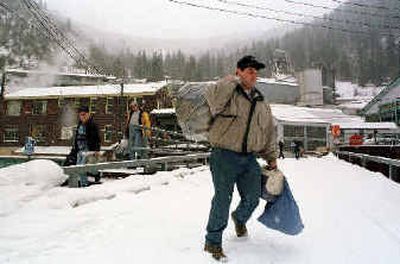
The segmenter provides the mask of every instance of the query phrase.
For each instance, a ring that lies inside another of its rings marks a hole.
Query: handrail
[[[358,153],[346,151],[335,151],[336,155],[340,155],[347,156],[349,157],[349,161],[351,161],[351,157],[361,158],[361,164],[363,167],[367,167],[366,166],[367,161],[371,161],[382,164],[388,165],[389,169],[389,178],[392,179],[394,175],[394,167],[396,167],[400,168],[400,160],[377,156],[370,155],[368,154]]]
[[[211,155],[207,152],[208,153],[201,153],[191,154],[180,156],[156,157],[158,158],[145,159],[131,160],[114,162],[110,162],[91,164],[80,165],[66,166],[63,167],[64,173],[68,175],[74,175],[82,173],[95,173],[99,171],[99,170],[121,168],[137,167],[146,166],[150,166],[156,164],[164,164],[176,162],[186,162],[191,161],[197,159],[207,159]]]

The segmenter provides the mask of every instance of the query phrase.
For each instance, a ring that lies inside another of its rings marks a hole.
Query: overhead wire
[[[32,1],[31,1],[35,6],[35,8],[38,13],[51,27],[63,40],[67,42],[67,43],[82,59],[82,60],[86,62],[87,66],[92,67],[96,72],[100,74],[104,74],[104,70],[100,69],[90,61],[82,51],[77,48],[75,43],[69,38],[65,35],[63,31],[59,29],[59,28],[54,22],[48,14],[42,9],[40,7],[36,2]]]
[[[48,27],[46,25],[41,19],[36,19],[37,13],[31,14],[34,19],[28,20],[24,16],[20,14],[20,12],[12,8],[2,1],[0,0],[0,8],[2,8],[8,12],[12,13],[15,16],[28,25],[36,29],[39,34],[50,41],[54,42],[58,46],[73,60],[79,65],[85,68],[89,65],[94,69],[98,68],[86,60],[86,62],[84,65],[78,56],[78,59],[76,55],[71,49],[67,47],[65,41],[56,36],[55,37],[55,32]],[[54,26],[53,29],[58,27]]]
[[[86,57],[75,45],[57,26],[47,14],[45,14],[36,2],[29,0],[22,0],[22,1],[27,9],[33,17],[40,25],[64,51],[66,51],[69,56],[79,65],[89,69],[89,73],[91,68],[93,68],[97,74],[104,74],[98,67],[89,61]]]
[[[8,6],[7,10],[15,15],[27,24],[36,28],[37,32],[49,40],[54,42],[76,62],[79,63],[76,59],[74,55],[70,50],[66,49],[66,48],[62,42],[54,36],[54,33],[49,30],[41,21],[33,20],[33,24],[24,17],[21,15],[15,10],[9,7]],[[4,3],[2,3],[3,5],[1,6],[5,7]]]
[[[9,12],[12,13],[13,11],[8,5],[2,2],[0,2],[0,6],[2,7]]]
[[[388,7],[383,5],[376,5],[363,3],[357,2],[353,2],[338,0],[330,0],[330,1],[343,5],[354,7],[368,8],[382,10],[387,10],[391,11],[392,10],[396,10],[400,11],[400,9],[395,7],[391,8]]]
[[[84,60],[85,59],[83,55],[81,53],[74,45],[70,43],[71,41],[63,34],[58,29],[52,21],[47,17],[43,16],[36,6],[32,5],[32,2],[22,0],[29,5],[28,10],[32,12],[33,16],[45,25],[48,30],[57,37],[61,37],[61,41],[63,41],[63,44],[66,44],[75,51],[80,58],[80,59]]]
[[[351,10],[334,7],[327,6],[323,5],[314,4],[298,0],[284,0],[285,2],[293,4],[305,6],[309,7],[322,9],[332,11],[339,11],[343,13],[347,13],[354,14],[371,17],[390,18],[396,19],[400,19],[400,15],[392,15],[394,14],[386,15],[378,13],[372,13],[360,10]]]
[[[264,19],[271,20],[283,23],[287,23],[296,25],[313,27],[316,28],[321,28],[329,30],[352,34],[358,34],[368,36],[371,34],[365,31],[355,30],[337,27],[329,25],[317,24],[315,23],[301,22],[294,20],[287,19],[268,16],[259,14],[255,14],[250,12],[245,12],[233,10],[228,9],[219,7],[214,7],[206,5],[198,4],[190,2],[183,0],[177,1],[179,0],[169,0],[170,2],[175,3],[181,5],[187,6],[215,11],[232,14]],[[393,34],[385,32],[381,32],[382,35],[393,36]]]
[[[45,32],[45,35],[52,41],[56,43],[63,51],[67,53],[67,55],[71,57],[74,61],[80,65],[82,65],[82,64],[75,56],[70,50],[65,47],[64,43],[61,42],[49,28],[48,29],[42,20],[37,19],[37,15],[34,13],[32,13],[35,23],[36,21],[36,26],[39,31],[41,27]]]
[[[227,4],[231,5],[242,6],[240,7],[253,8],[259,10],[268,11],[286,14],[300,17],[305,18],[319,19],[320,20],[332,22],[341,23],[352,25],[367,27],[373,28],[386,29],[393,29],[400,30],[400,26],[393,26],[385,24],[383,25],[372,25],[368,23],[361,21],[356,21],[345,19],[340,19],[329,17],[330,16],[323,17],[312,15],[300,13],[272,8],[263,6],[259,6],[250,4],[246,4],[241,2],[226,0],[214,0],[216,1]]]
[[[34,23],[34,24],[29,21],[24,17],[19,14],[18,13],[17,11],[10,7],[6,4],[4,2],[0,2],[0,7],[1,7],[7,11],[11,13],[20,19],[28,25],[32,26],[32,27],[36,28],[37,32],[44,37],[52,41],[54,41],[53,40],[49,34],[45,34],[44,32],[40,30],[40,26],[37,25],[37,23]],[[60,47],[62,47],[61,45]]]

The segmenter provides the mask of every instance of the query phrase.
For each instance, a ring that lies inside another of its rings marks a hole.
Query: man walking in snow
[[[214,188],[214,192],[207,227],[204,250],[209,253],[217,260],[222,261],[226,258],[222,246],[222,234],[227,225],[229,216],[229,209],[235,183],[239,192],[241,200],[237,208],[231,215],[237,236],[242,237],[248,236],[246,224],[258,204],[261,190],[261,169],[256,159],[258,155],[266,160],[271,168],[276,168],[276,138],[270,106],[259,91],[255,87],[258,71],[266,66],[259,62],[252,56],[245,56],[237,62],[236,77],[228,76],[218,81],[216,85],[208,89],[205,95],[213,118],[212,124],[209,130],[209,140],[213,148],[210,158],[210,167]]]
[[[100,156],[99,155],[100,147],[101,143],[98,126],[94,121],[87,106],[81,106],[78,110],[79,121],[75,132],[75,136],[73,145],[73,149],[76,153],[76,165],[82,165],[87,163],[88,153],[93,152],[96,157]],[[81,187],[88,186],[87,174],[83,172],[80,176],[80,183]]]
[[[284,143],[282,139],[281,140],[280,139],[278,143],[279,149],[279,153],[278,158],[280,158],[284,159],[285,157],[283,151],[284,147]]]

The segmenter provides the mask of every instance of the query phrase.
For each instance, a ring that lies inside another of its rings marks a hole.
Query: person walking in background
[[[280,158],[284,159],[285,157],[283,151],[284,147],[284,143],[282,139],[281,140],[280,139],[278,143],[279,147],[279,154],[278,158]]]
[[[101,143],[98,126],[94,121],[93,116],[89,112],[89,108],[86,106],[81,106],[78,110],[78,115],[79,121],[75,133],[73,148],[73,153],[76,153],[76,165],[82,165],[87,163],[89,154],[88,152],[94,152],[94,154],[97,158],[99,156]],[[83,187],[88,186],[87,173],[80,174],[80,185]]]
[[[141,118],[140,118],[142,126],[142,147],[140,157],[144,159],[150,158],[149,157],[149,151],[148,149],[149,145],[149,141],[151,137],[151,122],[150,117],[147,111],[146,112],[144,106],[143,106],[141,107],[140,108],[141,114]]]
[[[128,148],[129,158],[132,159],[148,158],[148,150],[147,152],[148,139],[151,134],[151,125],[149,116],[147,112],[143,111],[135,101],[130,102],[130,110],[127,115],[126,130],[126,135],[128,139]]]
[[[294,141],[294,154],[296,159],[299,159],[300,158],[300,154],[301,146],[299,141]]]
[[[239,205],[231,215],[237,236],[244,237],[248,234],[246,224],[258,204],[261,190],[261,169],[256,159],[258,155],[267,161],[271,169],[276,169],[276,140],[271,109],[261,93],[255,88],[258,70],[264,68],[264,64],[259,62],[252,56],[246,56],[237,61],[236,77],[228,76],[218,82],[206,92],[205,96],[213,118],[208,138],[212,148],[210,159],[210,167],[214,188],[214,192],[206,231],[204,250],[212,255],[215,260],[224,261],[226,256],[222,248],[222,236],[228,222],[230,206],[235,183],[241,198]]]
[[[295,152],[296,144],[295,140],[293,140],[292,142],[291,140],[290,147],[291,151],[294,156],[296,156]]]

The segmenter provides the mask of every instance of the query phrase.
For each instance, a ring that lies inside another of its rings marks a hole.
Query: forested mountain
[[[311,67],[318,67],[323,66],[327,69],[335,71],[337,79],[351,80],[362,85],[369,82],[378,84],[392,80],[400,74],[400,0],[352,0],[347,2],[338,0],[327,0],[342,3],[339,7],[319,19],[314,19],[311,26],[305,26],[292,31],[279,38],[254,41],[252,45],[241,48],[235,51],[219,50],[208,51],[199,56],[186,55],[179,51],[165,54],[158,52],[147,54],[143,51],[134,55],[127,51],[120,54],[118,62],[123,64],[126,69],[135,76],[139,78],[160,79],[164,74],[175,78],[189,80],[208,80],[233,71],[236,59],[245,54],[254,54],[269,65],[264,74],[270,75],[272,69],[273,55],[276,48],[286,51],[296,71]],[[92,58],[100,64],[101,53],[92,53]],[[325,1],[320,1],[322,3],[308,8],[323,8]],[[300,4],[305,2],[299,0],[294,2]],[[109,64],[107,68],[112,69],[113,65]],[[105,61],[117,61],[101,59]],[[99,50],[95,48],[91,51]]]
[[[296,68],[300,69],[312,66],[316,63],[322,63],[328,67],[336,70],[337,77],[343,79],[351,79],[361,84],[368,82],[380,83],[387,78],[393,79],[400,74],[400,0],[350,0],[325,17],[325,21],[319,24],[324,26],[343,30],[347,32],[336,30],[330,30],[306,27],[291,33],[279,40],[279,47],[289,52]]]
[[[400,72],[400,0],[352,0],[348,1],[336,0],[325,0],[307,8],[311,10],[323,8],[327,1],[340,3],[339,7],[322,17],[313,20],[310,25],[295,29],[278,38],[258,39],[251,44],[234,50],[222,49],[205,51],[200,55],[194,55],[177,50],[168,52],[164,50],[148,51],[143,46],[143,51],[133,52],[128,49],[112,53],[107,49],[106,45],[93,44],[85,50],[91,62],[106,73],[121,77],[132,76],[136,78],[146,78],[150,80],[162,80],[166,76],[176,79],[197,81],[214,79],[228,73],[232,73],[237,59],[246,54],[253,54],[268,64],[266,71],[260,74],[269,76],[272,71],[272,63],[274,59],[274,51],[278,49],[286,51],[294,70],[300,70],[310,67],[318,67],[323,66],[327,69],[335,71],[338,79],[345,79],[364,84],[370,82],[380,84],[396,77]],[[52,53],[55,49],[55,44],[49,40],[41,33],[14,14],[7,13],[0,6],[0,68],[4,65],[6,57],[8,65],[23,65],[25,61],[34,58],[51,61]],[[17,9],[20,1],[8,0],[0,0]],[[307,3],[300,0],[287,0],[295,6]],[[71,24],[62,25],[64,31],[70,30]]]

